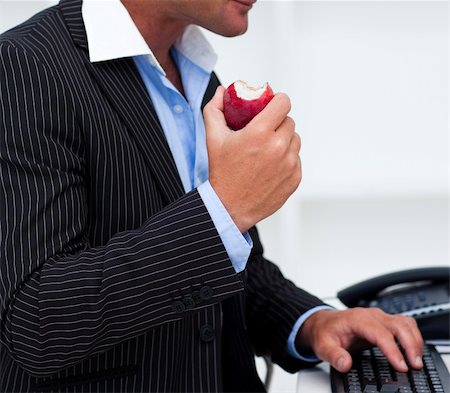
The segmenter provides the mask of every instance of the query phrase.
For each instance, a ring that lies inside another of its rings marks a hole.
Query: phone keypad
[[[438,305],[448,303],[449,299],[449,294],[448,289],[445,284],[425,286],[409,290],[393,291],[392,293],[386,294],[368,302],[362,302],[360,306],[379,307],[384,311],[391,314],[403,313],[404,312]]]

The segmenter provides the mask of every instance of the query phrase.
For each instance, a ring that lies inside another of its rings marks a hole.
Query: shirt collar
[[[90,62],[97,62],[141,55],[146,55],[150,63],[164,75],[164,71],[134,23],[128,12],[120,0],[83,0],[82,15],[87,37]],[[217,61],[217,55],[199,28],[194,25],[190,25],[185,30],[183,34],[174,45],[176,49],[191,61],[209,73],[212,71]]]

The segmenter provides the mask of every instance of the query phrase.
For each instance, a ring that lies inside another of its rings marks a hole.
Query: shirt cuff
[[[315,356],[303,356],[300,354],[298,352],[295,345],[295,339],[301,327],[306,320],[311,316],[317,312],[323,310],[332,310],[333,308],[329,306],[321,305],[323,306],[317,306],[309,310],[300,316],[294,325],[288,338],[287,349],[288,354],[293,357],[303,361],[310,362],[317,362],[321,360]]]
[[[244,270],[252,248],[253,244],[252,240],[248,232],[241,233],[223,205],[219,198],[213,189],[209,181],[204,182],[197,189],[207,209],[223,243],[236,273],[238,273]]]

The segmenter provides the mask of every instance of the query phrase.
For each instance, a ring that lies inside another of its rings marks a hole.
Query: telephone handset
[[[337,296],[342,303],[349,307],[378,307],[391,314],[401,313],[415,318],[425,339],[450,339],[450,292],[449,287],[450,267],[431,267],[406,270],[387,274],[370,279],[351,286],[338,292]]]

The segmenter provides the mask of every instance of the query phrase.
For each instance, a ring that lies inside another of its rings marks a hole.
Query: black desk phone
[[[359,283],[338,292],[337,296],[342,303],[349,307],[378,307],[391,314],[401,313],[415,318],[422,333],[424,339],[441,339],[448,340],[450,336],[450,292],[449,287],[450,267],[432,267],[407,270],[391,273],[373,278]]]

